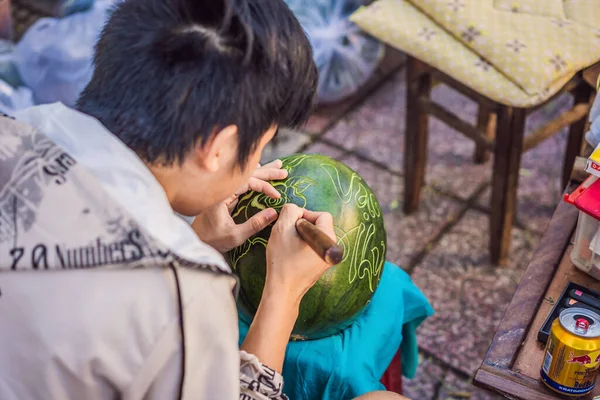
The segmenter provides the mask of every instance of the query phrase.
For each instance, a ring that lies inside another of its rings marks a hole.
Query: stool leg
[[[587,121],[587,116],[577,121],[570,126],[569,131],[567,146],[564,159],[562,181],[562,189],[564,190],[569,183],[575,159],[581,153],[582,147],[582,143]],[[573,92],[574,98],[574,106],[582,103],[587,104],[590,102],[593,91],[591,87],[584,83],[576,88]]]
[[[496,113],[491,111],[483,105],[479,103],[478,110],[478,116],[477,127],[479,131],[489,138],[493,140],[495,136],[496,130],[497,117]],[[476,146],[474,154],[474,162],[478,164],[482,164],[488,161],[490,154],[485,147],[481,146],[476,143]]]
[[[421,188],[424,184],[425,169],[427,160],[428,122],[428,115],[423,110],[419,102],[420,96],[429,97],[431,89],[431,74],[428,70],[427,65],[410,56],[407,62],[407,103],[404,162],[404,173],[405,187],[403,208],[405,213],[410,214],[418,208]]]
[[[490,233],[490,251],[492,264],[502,264],[506,261],[510,246],[512,225],[516,211],[516,196],[523,142],[526,114],[526,109],[499,106],[494,155],[494,161],[492,185]]]

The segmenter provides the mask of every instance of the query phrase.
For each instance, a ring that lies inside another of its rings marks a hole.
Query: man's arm
[[[335,239],[331,214],[306,211],[292,204],[287,204],[282,208],[279,218],[273,227],[267,248],[267,269],[265,286],[259,307],[241,349],[256,355],[265,364],[279,372],[282,370],[286,347],[298,315],[299,305],[302,298],[329,266],[301,239],[296,231],[295,224],[299,219],[304,218],[313,223],[331,237]]]
[[[286,293],[275,293],[271,290],[265,288],[262,298],[252,324],[251,324],[247,335],[241,347],[242,350],[255,355],[259,358],[261,362],[269,366],[281,374],[286,349],[294,325],[298,316],[299,300],[286,297]]]
[[[259,307],[241,349],[246,352],[254,355],[264,364],[276,371],[281,372],[287,344],[297,317],[300,302],[305,293],[309,290],[329,266],[300,238],[296,231],[295,224],[300,218],[304,218],[315,224],[335,240],[332,216],[327,213],[312,212],[300,208],[293,204],[286,204],[281,210],[279,217],[272,230],[267,249],[267,270],[265,286]],[[226,251],[242,243],[249,237],[263,229],[277,217],[274,209],[266,209],[241,225],[236,225],[229,214],[236,202],[230,203],[226,202],[198,217],[192,225],[199,237],[221,251]],[[256,191],[261,191],[275,199],[281,196],[266,180],[286,178],[288,172],[281,169],[281,161],[277,160],[256,170],[254,174],[254,186],[241,188],[240,194],[250,188]],[[268,216],[269,211],[273,213],[273,218]]]

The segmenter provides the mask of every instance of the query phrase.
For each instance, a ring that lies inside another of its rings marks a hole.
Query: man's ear
[[[238,140],[238,129],[236,125],[229,125],[215,133],[203,144],[198,143],[194,150],[196,161],[201,168],[211,172],[215,172],[221,168],[229,168],[237,154]]]

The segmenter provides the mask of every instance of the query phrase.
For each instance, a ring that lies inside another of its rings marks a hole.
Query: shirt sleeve
[[[289,398],[282,392],[283,384],[283,377],[272,369],[260,363],[257,357],[244,351],[240,351],[240,400],[265,400],[269,399],[284,400]]]

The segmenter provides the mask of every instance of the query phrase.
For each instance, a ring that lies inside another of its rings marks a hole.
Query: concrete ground
[[[490,181],[492,161],[482,165],[473,164],[473,142],[435,119],[430,120],[429,148],[426,181],[419,211],[407,217],[402,211],[405,108],[405,81],[402,55],[390,51],[374,79],[361,94],[337,106],[319,109],[301,131],[282,131],[276,145],[267,149],[264,155],[265,160],[297,152],[320,153],[339,159],[357,171],[373,189],[384,211],[388,240],[388,259],[405,269],[431,302],[437,313],[420,327],[418,334],[422,360],[414,380],[405,380],[405,395],[415,400],[436,399],[494,399],[498,397],[471,385],[470,380],[483,358],[496,329],[554,209],[561,199],[560,179],[567,132],[553,137],[525,155],[522,161],[518,193],[518,215],[512,238],[512,247],[509,265],[497,268],[490,264],[488,248]],[[475,121],[477,108],[471,101],[441,84],[433,90],[433,98],[469,121]],[[533,114],[528,121],[528,130],[532,129],[555,116],[557,112],[570,104],[569,97],[562,97]]]

